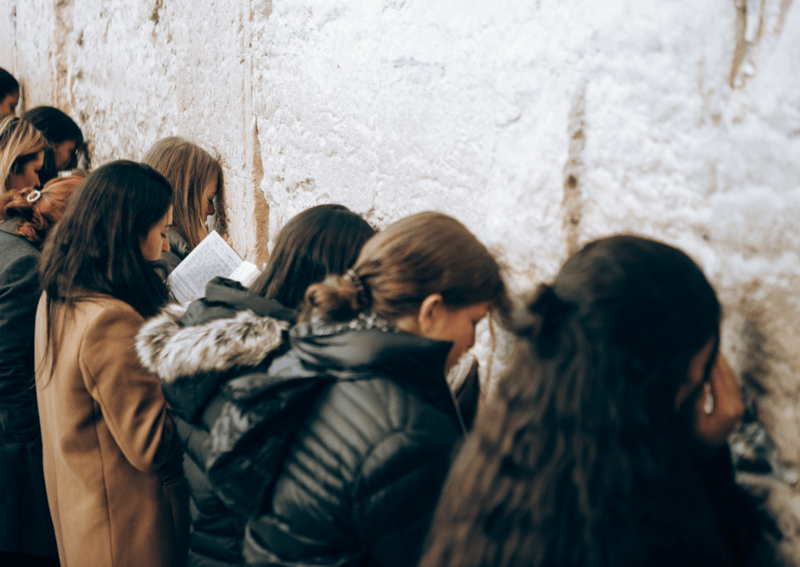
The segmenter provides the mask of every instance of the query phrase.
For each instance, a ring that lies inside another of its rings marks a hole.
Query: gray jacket
[[[170,246],[170,252],[163,252],[161,259],[167,268],[167,274],[171,273],[190,252],[191,250],[188,244],[184,238],[172,228],[168,228],[168,238]]]
[[[40,251],[25,238],[16,234],[17,221],[11,220],[0,223],[0,464],[0,550],[50,556],[56,556],[57,552],[43,476],[42,453],[38,411],[34,386],[33,343],[36,310],[40,294],[38,267]]]

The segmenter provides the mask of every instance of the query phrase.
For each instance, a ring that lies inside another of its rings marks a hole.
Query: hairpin
[[[29,203],[33,203],[37,201],[41,196],[41,192],[38,190],[34,189],[31,193],[28,194],[26,198]]]

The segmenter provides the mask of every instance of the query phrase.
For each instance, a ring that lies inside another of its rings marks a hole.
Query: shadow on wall
[[[771,374],[770,354],[765,350],[766,338],[754,320],[746,320],[742,327],[740,335],[742,349],[740,355],[744,365],[742,369],[742,391],[747,409],[740,426],[731,438],[731,446],[738,472],[760,475],[767,475],[773,479],[792,485],[796,484],[799,479],[796,468],[779,461],[777,449],[765,428],[758,420],[758,402],[767,392]]]
[[[745,320],[739,331],[742,386],[742,394],[747,409],[741,423],[729,439],[736,472],[736,481],[768,507],[785,539],[778,546],[787,565],[796,563],[798,551],[792,541],[800,532],[800,526],[795,509],[797,505],[793,493],[800,477],[796,465],[781,461],[777,447],[764,425],[759,419],[759,404],[763,402],[771,391],[769,385],[774,375],[775,355],[767,350],[767,340],[757,321],[752,318]]]

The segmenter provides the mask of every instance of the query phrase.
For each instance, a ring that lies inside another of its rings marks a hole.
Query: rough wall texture
[[[226,168],[225,209],[230,240],[241,254],[259,262],[267,257],[267,243],[291,216],[312,204],[339,201],[381,226],[409,213],[434,208],[456,215],[503,257],[517,291],[551,277],[568,253],[594,237],[631,230],[682,246],[706,268],[726,307],[724,350],[731,356],[751,402],[751,412],[772,436],[753,453],[750,440],[764,435],[757,422],[748,423],[733,446],[747,458],[772,468],[772,505],[788,535],[800,534],[800,491],[796,487],[800,453],[800,230],[800,6],[792,0],[499,0],[495,2],[403,0],[216,0],[199,3],[188,0],[0,0],[0,34],[0,63],[24,82],[26,107],[52,102],[73,113],[93,143],[95,165],[119,156],[137,158],[159,137],[180,133],[219,153]],[[786,547],[800,558],[791,539]],[[502,361],[502,343],[493,360]]]

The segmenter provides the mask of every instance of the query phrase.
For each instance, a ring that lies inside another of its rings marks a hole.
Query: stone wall
[[[568,253],[594,237],[626,230],[663,239],[684,248],[704,266],[725,305],[724,345],[748,393],[752,419],[733,445],[760,472],[770,468],[771,504],[790,538],[786,548],[800,558],[794,538],[800,529],[800,490],[796,489],[800,431],[800,93],[800,6],[792,0],[440,0],[205,0],[0,0],[0,48],[0,64],[23,81],[25,107],[53,102],[74,115],[92,142],[94,164],[121,157],[139,158],[154,140],[170,134],[184,135],[219,154],[225,166],[224,210],[229,239],[241,255],[258,262],[266,260],[269,242],[288,219],[311,204],[341,202],[381,226],[417,210],[438,209],[457,216],[502,256],[516,291],[552,276]]]

